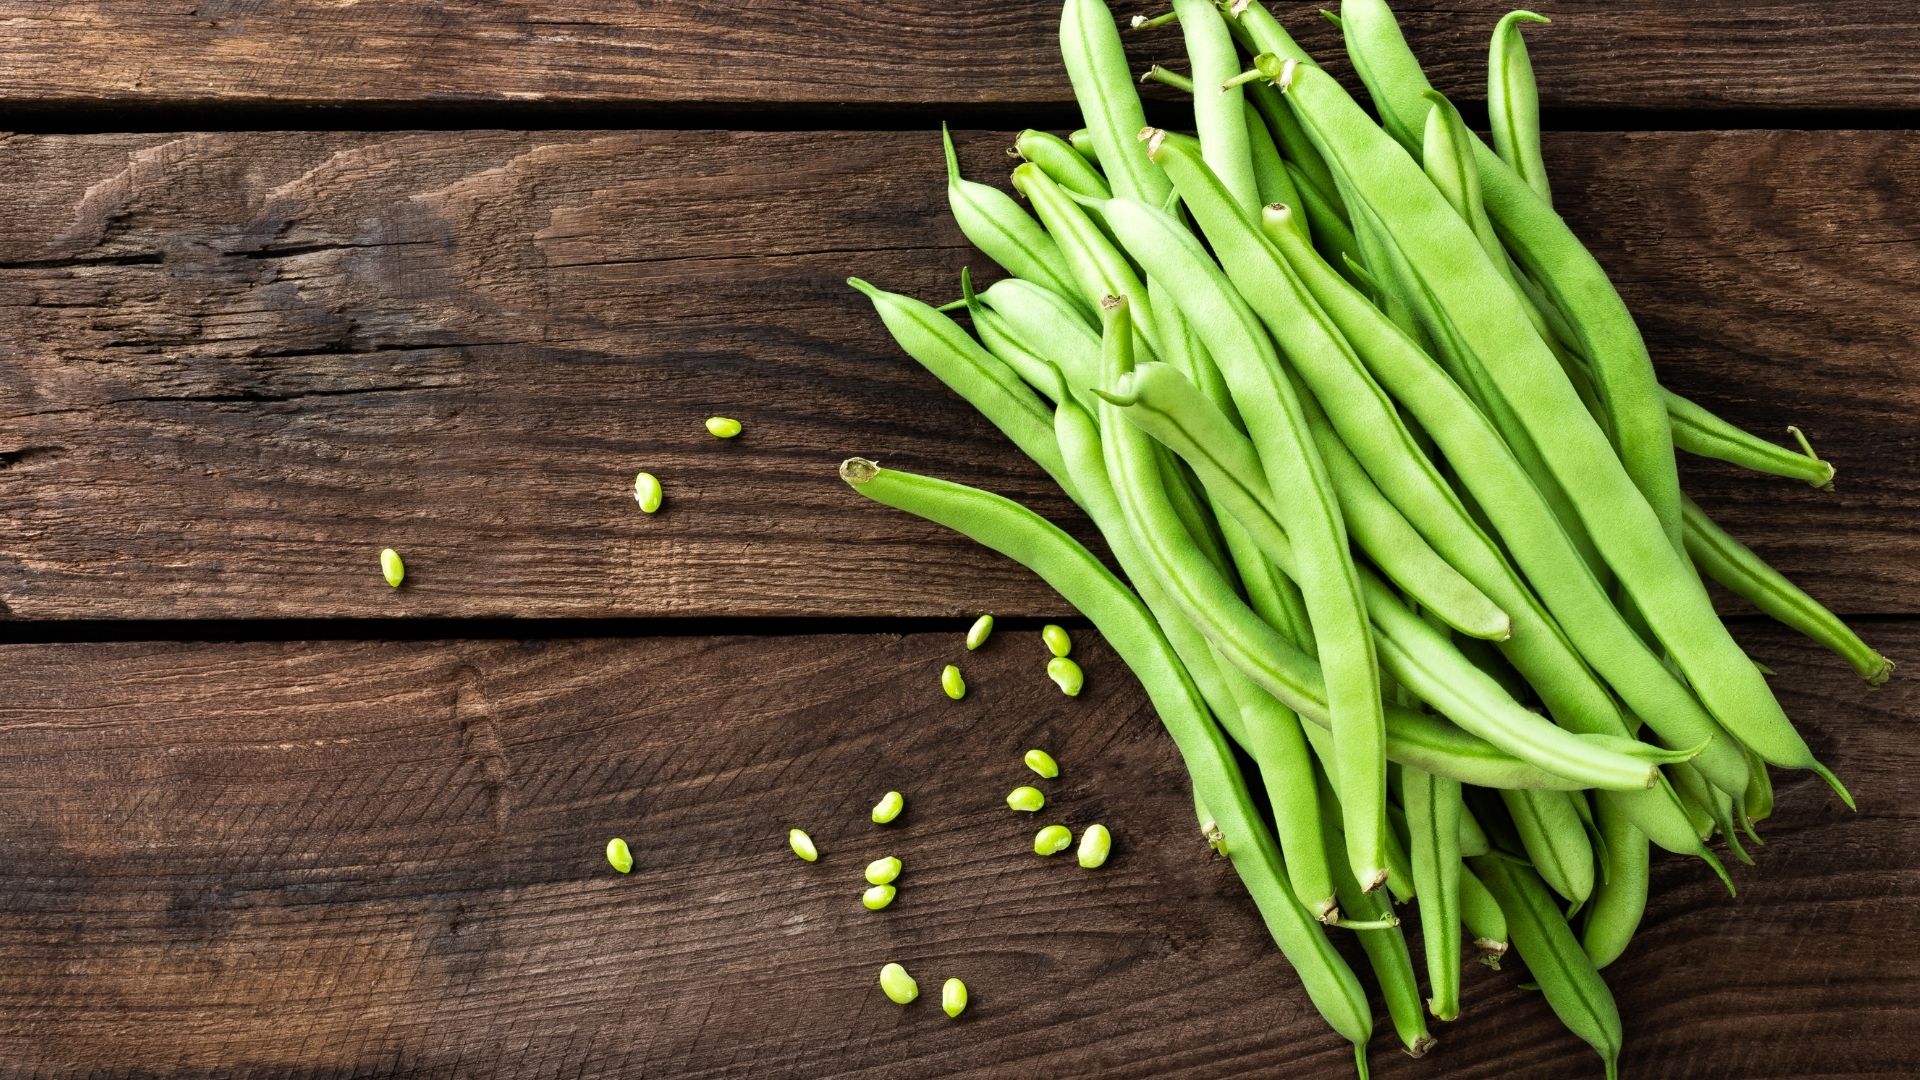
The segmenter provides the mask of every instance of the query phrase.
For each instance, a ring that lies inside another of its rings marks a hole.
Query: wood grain
[[[1060,614],[1058,598],[1020,570],[933,527],[857,499],[835,479],[834,464],[853,452],[999,490],[1085,531],[1058,493],[984,422],[897,351],[844,279],[850,272],[923,297],[946,298],[962,265],[982,266],[945,215],[940,163],[931,133],[472,133],[16,136],[0,153],[0,605],[16,619],[249,617]],[[1562,201],[1641,315],[1667,381],[1756,430],[1800,423],[1840,469],[1838,493],[1690,466],[1700,501],[1822,598],[1848,613],[1920,612],[1920,437],[1914,280],[1920,147],[1902,133],[1561,134],[1547,145]],[[637,513],[628,485],[641,467],[664,479],[668,508],[652,519]],[[969,172],[1000,174],[1005,134],[965,134]],[[395,593],[375,573],[375,553],[390,544],[409,560],[408,587]],[[721,443],[700,426],[713,413],[741,417],[748,433]]]
[[[380,3],[313,3],[294,0],[74,0],[6,0],[0,4],[0,101],[24,106],[441,105],[452,103],[583,104],[685,108],[1036,105],[1058,110],[1071,101],[1058,56],[1056,1],[985,0],[955,5],[916,0],[715,6],[695,0],[518,0],[392,0]],[[1794,0],[1694,0],[1680,8],[1653,0],[1570,0],[1544,8],[1557,22],[1527,34],[1548,107],[1644,109],[1911,109],[1920,106],[1920,89],[1905,48],[1920,26],[1910,6],[1851,0],[1812,5]],[[1468,103],[1484,99],[1487,36],[1507,6],[1487,0],[1436,0],[1400,10],[1408,35],[1442,89]],[[1309,50],[1329,59],[1341,53],[1336,32],[1317,15],[1317,3],[1273,5]],[[1134,39],[1138,65],[1179,58],[1178,32],[1171,28]],[[1166,6],[1118,2],[1118,18]]]
[[[861,1077],[1060,1075],[1106,1078],[1348,1075],[1348,1050],[1316,1017],[1231,873],[1196,837],[1181,768],[1137,688],[1091,631],[1075,635],[1089,689],[1068,701],[1041,676],[1038,637],[1029,629],[963,654],[958,634],[557,641],[62,645],[0,647],[10,687],[0,709],[0,1074],[9,1077]],[[1702,865],[1662,858],[1643,935],[1610,974],[1628,1030],[1626,1074],[1700,1077],[1895,1076],[1912,1063],[1920,899],[1919,704],[1907,679],[1870,692],[1837,666],[1769,632],[1752,640],[1811,742],[1851,783],[1862,811],[1849,815],[1813,780],[1783,775],[1760,866],[1736,871],[1741,896],[1730,900]],[[1375,1038],[1376,1077],[1538,1078],[1598,1075],[1597,1063],[1510,970],[1497,976],[1474,967],[1462,1021],[1440,1029],[1441,1049],[1417,1064]],[[1097,874],[1027,852],[1036,818],[1005,810],[1003,792],[1030,779],[1019,754],[1037,744],[1063,762],[1042,819],[1112,827],[1118,854]],[[859,908],[860,867],[887,852],[906,862],[899,900],[882,915]],[[876,969],[900,960],[920,979],[923,1000],[903,1011],[877,993]],[[937,1013],[938,983],[957,974],[971,984],[975,1007],[957,1024]],[[907,793],[907,815],[882,830],[865,810],[887,788]],[[934,689],[941,664],[963,662],[973,693],[953,704]],[[786,852],[784,832],[806,826],[824,853],[812,866]],[[616,833],[636,852],[631,877],[607,869],[600,849]],[[1891,642],[1910,655],[1920,647],[1920,624],[1904,622]]]

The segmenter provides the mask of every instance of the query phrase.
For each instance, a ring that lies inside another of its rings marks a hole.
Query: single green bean
[[[1099,171],[1068,142],[1052,134],[1027,128],[1019,133],[1011,150],[1012,155],[1037,165],[1064,188],[1089,197],[1105,199],[1112,195],[1109,186]]]
[[[957,154],[948,128],[943,123],[942,134],[948,177],[948,202],[955,221],[964,236],[989,258],[1016,276],[1030,280],[1070,298],[1078,296],[1066,261],[1055,241],[1013,198],[998,188],[964,179],[960,174]]]
[[[1832,464],[1818,457],[1799,428],[1791,426],[1787,429],[1801,447],[1798,453],[1745,431],[1690,400],[1668,391],[1663,391],[1676,448],[1697,456],[1723,461],[1754,471],[1802,481],[1816,488],[1831,490],[1836,469]]]
[[[1497,24],[1492,37],[1488,67],[1488,97],[1490,126],[1496,154],[1544,200],[1551,203],[1551,193],[1541,152],[1538,97],[1533,70],[1520,29],[1521,22],[1548,24],[1551,20],[1528,10],[1509,11]]]
[[[1460,1015],[1460,817],[1460,783],[1413,769],[1400,769],[1400,803],[1406,807],[1408,843],[1413,852],[1413,889],[1420,898],[1420,935],[1427,955],[1427,985],[1432,994],[1426,1005],[1439,1020],[1451,1020]]]
[[[1195,125],[1206,161],[1250,221],[1256,216],[1262,203],[1255,176],[1246,123],[1247,108],[1243,89],[1225,83],[1241,71],[1238,54],[1224,18],[1212,0],[1173,0],[1198,91],[1193,96]]]
[[[1300,203],[1301,196],[1292,174],[1263,121],[1253,108],[1245,108],[1243,113],[1258,197],[1261,204],[1279,203],[1293,205]],[[1291,225],[1304,236],[1308,236],[1309,223],[1303,215],[1292,219]]]
[[[1702,572],[1780,621],[1844,659],[1869,685],[1878,686],[1885,682],[1892,672],[1893,664],[1859,638],[1839,617],[1799,588],[1717,524],[1689,499],[1683,501],[1688,553]]]
[[[1323,71],[1294,65],[1287,89],[1322,151],[1339,158],[1338,166],[1354,194],[1403,253],[1445,320],[1445,330],[1469,344],[1538,442],[1550,468],[1569,490],[1581,493],[1577,509],[1609,565],[1712,714],[1743,744],[1777,765],[1814,770],[1851,806],[1851,797],[1833,774],[1816,760],[1759,673],[1724,628],[1677,543],[1654,542],[1668,534],[1642,486],[1615,455],[1554,358],[1513,305],[1485,303],[1485,297],[1503,295],[1505,284],[1451,207],[1405,155]],[[1609,400],[1626,442],[1617,401]],[[1664,409],[1659,416],[1660,435],[1667,435]],[[1669,438],[1666,468],[1673,468]]]
[[[1616,806],[1602,800],[1595,809],[1601,834],[1605,839],[1605,875],[1598,884],[1582,930],[1582,946],[1597,970],[1605,968],[1624,952],[1643,918],[1648,894],[1650,870],[1650,846],[1648,840]]]
[[[1391,1022],[1407,1053],[1416,1058],[1424,1056],[1436,1043],[1428,1028],[1415,970],[1403,935],[1388,900],[1379,894],[1363,892],[1345,865],[1336,863],[1334,870],[1339,901],[1349,918],[1383,926],[1362,927],[1351,924],[1378,982]],[[1328,847],[1337,846],[1338,839],[1329,838]],[[1326,828],[1335,827],[1329,818]]]
[[[1097,333],[1076,321],[1072,302],[1032,283],[1015,278],[999,280],[979,294],[982,301],[1004,321],[1004,327],[1027,351],[1051,361],[1065,379],[1069,390],[1076,391],[1099,384],[1100,339]],[[1080,401],[1083,408],[1093,410],[1094,404],[1090,396]]]
[[[1371,1013],[1357,979],[1285,883],[1281,855],[1252,800],[1229,747],[1150,613],[1094,556],[1058,528],[1010,501],[962,486],[883,469],[864,459],[851,459],[842,466],[842,477],[866,497],[950,527],[1035,571],[1100,630],[1105,641],[1139,677],[1192,776],[1196,797],[1216,816],[1233,861],[1275,939],[1294,966],[1320,1013],[1362,1053],[1371,1032]]]
[[[1056,366],[1029,348],[1003,317],[986,306],[974,290],[969,269],[963,268],[961,276],[963,301],[980,343],[1020,379],[1049,402],[1057,401],[1070,391],[1064,376]]]
[[[1130,73],[1126,53],[1115,21],[1104,0],[1066,0],[1061,16],[1060,45],[1070,83],[1086,123],[1089,140],[1115,194],[1158,206],[1170,189],[1167,182],[1151,164],[1133,136],[1145,125],[1144,112]]]
[[[1144,309],[1149,301],[1145,286],[1126,260],[1075,201],[1048,176],[1029,161],[1013,170],[1014,187],[1027,196],[1044,224],[1058,242],[1079,287],[1078,296],[1096,307],[1106,295],[1121,295]],[[1149,311],[1135,322],[1140,344],[1150,351],[1156,351],[1160,338]]]
[[[1463,864],[1460,875],[1461,922],[1479,952],[1481,962],[1492,969],[1499,970],[1501,960],[1509,949],[1509,932],[1505,916],[1491,893],[1469,866]]]
[[[1494,854],[1472,860],[1473,868],[1499,904],[1508,921],[1514,944],[1549,1004],[1568,1029],[1592,1046],[1604,1061],[1609,1080],[1617,1080],[1622,1031],[1617,1007],[1608,988],[1573,934],[1538,875],[1527,868]]]
[[[1501,796],[1518,831],[1527,856],[1544,881],[1578,909],[1591,897],[1594,884],[1594,853],[1586,832],[1573,805],[1578,793],[1502,791]]]

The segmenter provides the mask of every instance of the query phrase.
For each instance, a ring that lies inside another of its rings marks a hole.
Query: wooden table
[[[853,452],[995,488],[1088,532],[1036,471],[891,346],[845,276],[944,299],[973,254],[944,215],[936,121],[954,120],[969,173],[995,175],[1014,129],[1074,126],[1047,3],[390,0],[0,0],[0,91],[16,133],[0,143],[0,893],[0,1077],[1343,1077],[1349,1051],[1315,1015],[1227,867],[1197,842],[1180,768],[1135,684],[1078,622],[1088,693],[1068,702],[1039,676],[1038,624],[1071,613],[1018,568],[846,492],[833,466]],[[1636,308],[1667,383],[1756,430],[1800,423],[1841,472],[1832,494],[1687,461],[1686,483],[1708,509],[1902,661],[1920,654],[1920,305],[1917,14],[1876,0],[1556,3],[1556,25],[1531,32],[1558,200]],[[1806,776],[1783,776],[1765,848],[1731,900],[1698,863],[1659,858],[1642,936],[1609,974],[1627,1027],[1629,1076],[1910,1076],[1920,1071],[1920,701],[1908,677],[1871,692],[1838,663],[1730,601],[1728,613],[1816,747],[1860,798],[1850,814]],[[1465,1014],[1418,1063],[1375,1040],[1375,1077],[1569,1077],[1599,1072],[1512,968],[1468,976]],[[1060,757],[1059,817],[1112,825],[1118,854],[1100,874],[1021,855],[1030,825],[999,806],[1030,744]],[[1491,2],[1439,0],[1403,14],[1438,83],[1475,114]],[[885,1001],[873,973],[886,959],[975,988],[963,1021]],[[934,687],[976,610],[1002,617],[956,705]],[[885,916],[858,908],[859,866],[890,851],[910,868]],[[641,516],[627,486],[639,467],[664,479],[668,509]],[[1283,5],[1310,50],[1337,51],[1311,3]],[[887,788],[908,792],[907,816],[882,832],[865,810]],[[825,854],[809,867],[784,850],[789,825],[809,827]],[[389,544],[407,555],[406,588],[384,586],[374,556]],[[633,875],[612,874],[600,849],[616,833],[633,843]],[[721,444],[699,426],[710,413],[741,417],[748,433]],[[1139,41],[1142,65],[1175,50],[1165,33]]]

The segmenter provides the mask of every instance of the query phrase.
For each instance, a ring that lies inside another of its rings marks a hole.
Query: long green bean
[[[947,167],[949,207],[963,235],[991,259],[1011,273],[1070,298],[1077,295],[1062,252],[1050,235],[1009,195],[995,187],[962,178],[950,131],[942,124],[942,137]],[[1080,317],[1085,320],[1092,309],[1088,306]]]
[[[1474,859],[1470,863],[1507,918],[1513,942],[1551,1008],[1569,1029],[1593,1047],[1603,1060],[1609,1080],[1617,1078],[1622,1031],[1617,1007],[1607,986],[1573,934],[1536,873],[1497,854]]]
[[[1650,846],[1644,834],[1614,805],[1602,800],[1595,808],[1601,834],[1605,839],[1605,875],[1596,888],[1582,931],[1582,946],[1597,969],[1604,969],[1624,952],[1643,918],[1648,894],[1650,870]]]
[[[1540,148],[1538,98],[1531,62],[1519,29],[1522,22],[1546,24],[1552,21],[1528,10],[1509,11],[1497,24],[1492,37],[1488,67],[1488,95],[1490,127],[1496,153],[1545,201],[1551,203],[1551,192]]]
[[[1405,808],[1430,992],[1429,1009],[1435,1018],[1449,1022],[1458,1016],[1460,987],[1461,799],[1458,782],[1432,776],[1415,769],[1400,769],[1402,803]]]

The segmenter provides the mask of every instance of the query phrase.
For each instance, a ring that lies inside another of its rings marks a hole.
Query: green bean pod
[[[1139,308],[1149,308],[1149,300],[1144,284],[1121,254],[1073,199],[1037,166],[1029,161],[1013,169],[1013,186],[1028,198],[1041,220],[1059,244],[1079,289],[1076,295],[1096,308],[1106,295],[1122,295]],[[1139,347],[1157,355],[1159,338],[1149,309],[1134,321]]]
[[[1026,346],[1001,315],[987,307],[974,290],[969,269],[963,267],[961,275],[962,299],[979,341],[987,350],[1004,363],[1025,383],[1049,402],[1060,402],[1072,393],[1063,375],[1053,363]]]
[[[1894,664],[1866,644],[1843,621],[1715,523],[1690,498],[1683,501],[1688,552],[1702,572],[1784,624],[1795,629],[1848,662],[1858,675],[1874,686],[1882,685],[1890,675]]]
[[[1134,136],[1146,123],[1117,25],[1104,0],[1066,0],[1061,14],[1060,41],[1062,57],[1096,157],[1115,195],[1155,205],[1166,199],[1169,184],[1150,163]]]
[[[1033,570],[1097,627],[1107,643],[1140,679],[1193,780],[1195,797],[1215,818],[1227,844],[1228,853],[1275,940],[1299,974],[1315,1006],[1342,1035],[1362,1049],[1371,1035],[1371,1012],[1358,980],[1284,882],[1281,855],[1253,802],[1229,746],[1148,610],[1093,555],[1062,531],[1026,509],[997,496],[945,482],[884,469],[857,457],[842,464],[842,477],[860,493],[879,502],[947,526]]]
[[[1294,478],[1299,496],[1278,508],[1299,554],[1301,573],[1293,575],[1304,596],[1325,666],[1343,790],[1354,790],[1343,831],[1357,878],[1369,891],[1385,881],[1380,851],[1384,842],[1385,758],[1378,670],[1343,520],[1302,409],[1264,330],[1193,237],[1172,218],[1153,209],[1117,199],[1105,205],[1109,225],[1120,235],[1133,233],[1125,245],[1151,276],[1158,277],[1172,292],[1221,371],[1267,473]]]
[[[956,223],[970,242],[1007,271],[1071,298],[1078,295],[1064,257],[1053,239],[1011,196],[992,186],[966,180],[960,174],[956,151],[948,128],[943,123],[942,136],[948,175],[948,202]]]
[[[1618,1058],[1623,1037],[1618,1011],[1610,991],[1569,927],[1537,874],[1497,854],[1473,859],[1471,864],[1506,916],[1514,944],[1553,1011],[1572,1032],[1595,1049],[1604,1062],[1609,1080],[1617,1080]]]
[[[1603,270],[1546,200],[1481,141],[1473,144],[1488,211],[1514,257],[1548,293],[1575,330],[1607,409],[1610,431],[1622,466],[1651,509],[1676,553],[1681,545],[1678,479],[1670,430],[1651,361],[1636,324]],[[1342,5],[1343,31],[1348,50],[1388,132],[1411,152],[1419,146],[1425,113],[1423,94],[1432,89],[1383,0],[1350,0]],[[1358,106],[1335,86],[1343,101],[1357,113]],[[1515,388],[1506,388],[1510,398],[1524,397]]]
[[[1193,96],[1195,126],[1207,161],[1249,218],[1257,214],[1261,204],[1254,173],[1246,123],[1245,91],[1238,85],[1225,85],[1241,71],[1238,54],[1224,18],[1212,0],[1172,0],[1192,67],[1193,81],[1198,89]]]
[[[1463,806],[1459,815],[1459,823],[1460,833],[1458,841],[1462,858],[1486,854],[1491,850],[1489,839],[1470,810]]]
[[[1051,415],[1039,399],[1004,363],[987,351],[953,321],[920,301],[879,289],[858,278],[850,278],[848,284],[868,297],[900,347],[942,382],[964,398],[1014,442],[1072,497],[1074,492],[1052,432]]]
[[[1406,156],[1325,73],[1311,67],[1294,66],[1287,87],[1310,133],[1338,167],[1355,196],[1382,224],[1444,319],[1444,328],[1471,347],[1538,442],[1549,467],[1569,490],[1580,492],[1578,511],[1608,564],[1711,713],[1742,743],[1778,765],[1814,770],[1851,806],[1851,798],[1835,776],[1816,760],[1758,672],[1720,622],[1705,591],[1640,487],[1590,416],[1552,354],[1513,305],[1485,303],[1486,297],[1506,295],[1505,284],[1459,217]]]
[[[1068,142],[1052,134],[1027,128],[1018,134],[1011,151],[1012,155],[1035,164],[1063,188],[1087,197],[1103,199],[1111,197],[1110,187],[1100,172]]]
[[[1086,128],[1078,128],[1068,134],[1067,141],[1080,155],[1097,168],[1099,164],[1097,153],[1097,149],[1093,146],[1091,134]]]
[[[1473,947],[1480,952],[1480,962],[1496,971],[1500,971],[1500,961],[1512,943],[1507,931],[1507,918],[1471,866],[1463,863],[1460,868],[1460,925],[1466,927],[1468,937],[1473,938]]]
[[[1375,975],[1391,1021],[1406,1052],[1414,1058],[1422,1057],[1437,1044],[1428,1028],[1417,979],[1407,944],[1388,900],[1378,893],[1363,892],[1346,866],[1336,863],[1334,870],[1340,904],[1351,919],[1372,925],[1352,927]],[[1337,846],[1338,840],[1330,837],[1328,847]]]
[[[1490,127],[1496,154],[1549,205],[1552,197],[1541,152],[1538,95],[1533,70],[1520,29],[1521,22],[1548,24],[1552,20],[1527,10],[1515,10],[1501,18],[1492,35],[1488,66],[1488,102]]]
[[[1818,457],[1798,427],[1787,428],[1802,448],[1797,452],[1754,435],[1719,417],[1700,405],[1670,391],[1663,391],[1676,448],[1697,456],[1723,461],[1754,471],[1804,482],[1816,488],[1831,490],[1835,469],[1832,464]]]
[[[1461,952],[1460,928],[1461,822],[1463,811],[1458,783],[1404,767],[1400,772],[1402,800],[1407,819],[1415,889],[1418,896],[1430,996],[1428,1006],[1433,1016],[1446,1022],[1457,1018],[1459,1010]]]
[[[1358,288],[1371,291],[1372,284],[1358,268],[1364,264],[1358,239],[1349,224],[1334,207],[1327,195],[1288,162],[1287,169],[1299,198],[1298,205],[1302,213],[1287,216],[1304,220],[1313,245],[1326,261]]]
[[[1650,870],[1650,846],[1645,835],[1614,805],[1602,800],[1595,808],[1600,831],[1605,840],[1605,873],[1597,887],[1582,930],[1582,947],[1597,969],[1604,969],[1624,952],[1643,918],[1648,894]]]
[[[1069,391],[1080,391],[1099,384],[1099,334],[1078,321],[1073,302],[1045,288],[1015,277],[997,281],[979,294],[985,305],[1004,320],[1004,326],[1028,351],[1052,361],[1065,378]]]
[[[1302,200],[1293,176],[1267,128],[1254,109],[1243,109],[1258,199],[1261,205],[1276,203],[1295,205]],[[1305,238],[1310,238],[1307,219],[1297,215],[1289,223]]]
[[[1578,908],[1590,898],[1593,889],[1595,865],[1593,849],[1573,803],[1578,794],[1510,791],[1501,791],[1501,796],[1518,831],[1527,856],[1540,876],[1551,888]]]

